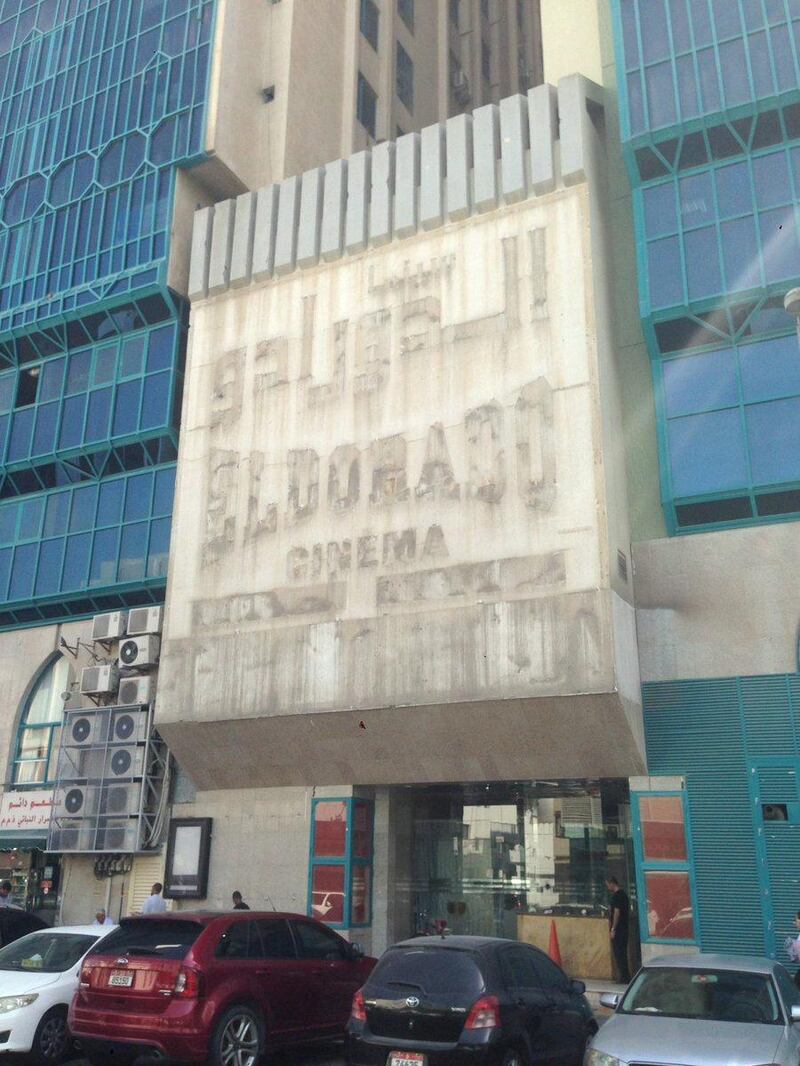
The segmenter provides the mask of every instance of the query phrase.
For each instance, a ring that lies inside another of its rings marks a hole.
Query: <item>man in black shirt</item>
[[[237,891],[232,892],[233,909],[238,910],[250,910],[249,906],[244,901],[241,892]]]
[[[606,879],[606,886],[610,895],[609,908],[609,929],[612,949],[620,981],[625,984],[629,984],[631,977],[628,962],[628,946],[630,903],[627,894],[622,890],[616,877],[611,876]]]

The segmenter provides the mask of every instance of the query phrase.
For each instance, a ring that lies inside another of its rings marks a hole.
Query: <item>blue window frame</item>
[[[113,281],[115,292],[137,289],[155,280],[165,281],[169,238],[168,215],[174,192],[176,166],[203,160],[203,132],[216,4],[213,0],[179,0],[175,3],[122,3],[112,0],[56,5],[50,0],[33,3],[6,3],[0,9],[0,298],[0,331],[78,308],[97,299],[96,290]]]
[[[373,804],[367,800],[351,797],[316,798],[312,804],[312,815],[307,913],[335,928],[351,928],[370,925],[372,921],[373,827],[374,816]]]
[[[644,793],[632,793],[631,797],[641,941],[645,943],[695,944],[700,942],[697,921],[698,910],[694,882],[690,832],[686,815],[684,793],[676,791],[655,791]]]
[[[40,673],[25,700],[20,717],[17,733],[12,775],[14,787],[41,787],[55,783],[58,752],[64,705],[63,692],[69,691],[70,669],[68,662],[63,656],[58,655],[47,663]]]

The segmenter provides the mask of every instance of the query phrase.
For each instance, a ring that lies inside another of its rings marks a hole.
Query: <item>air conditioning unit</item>
[[[140,783],[107,785],[103,788],[100,802],[99,813],[106,816],[125,817],[132,815],[138,815],[141,799],[142,787]]]
[[[117,611],[97,615],[93,617],[92,634],[92,640],[96,642],[117,640],[126,634],[126,613],[122,611]]]
[[[127,634],[131,636],[161,633],[163,608],[159,606],[132,608],[128,614],[127,625]]]
[[[81,750],[78,772],[75,776],[81,781],[97,784],[122,779],[144,777],[146,749],[144,745],[138,746],[134,745],[120,746],[109,745],[108,747]],[[70,779],[62,777],[60,780],[64,783]]]
[[[116,692],[118,683],[118,668],[114,663],[84,667],[81,672],[80,690],[83,695],[109,695]]]
[[[120,680],[117,698],[117,703],[122,706],[148,705],[153,699],[155,692],[155,678],[151,675],[125,677]]]
[[[109,715],[105,708],[98,711],[85,711],[77,710],[68,713],[66,718],[62,743],[66,746],[90,747],[100,745],[105,745],[108,739]]]
[[[451,84],[455,98],[459,104],[465,105],[471,101],[471,89],[469,79],[464,71],[460,69],[456,69],[451,74]]]
[[[53,811],[53,817],[59,820],[68,819],[86,819],[97,815],[101,799],[101,791],[97,786],[75,784],[63,787],[59,792],[55,800]]]
[[[150,635],[144,635],[134,638],[128,638],[121,642],[119,649],[119,662],[122,667],[148,667],[156,665],[158,661],[160,648],[160,640],[158,636]]]
[[[129,708],[114,707],[111,711],[111,722],[109,737],[111,743],[128,744],[138,744],[147,740],[149,731],[149,714],[147,708],[137,706]]]
[[[85,823],[79,822],[71,823],[63,822],[49,831],[47,850],[53,852],[88,851],[93,850],[95,834],[94,827],[87,827]]]
[[[145,756],[145,748],[141,746],[128,746],[124,747],[110,747],[107,754],[105,780],[117,778],[123,779],[128,778],[140,778],[144,776]]]
[[[139,843],[138,821],[115,819],[100,822],[97,827],[94,844],[94,850],[110,852],[133,852],[138,849]]]

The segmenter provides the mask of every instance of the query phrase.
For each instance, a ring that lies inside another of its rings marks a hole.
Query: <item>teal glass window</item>
[[[18,500],[0,501],[0,541],[7,552],[0,561],[0,602],[4,603],[0,624],[8,611],[88,589],[111,589],[129,584],[145,587],[150,581],[163,588],[167,565],[175,469],[174,465],[108,478],[99,483],[79,484]]]
[[[690,836],[685,812],[683,795],[678,792],[631,793],[635,857],[636,861],[638,910],[642,943],[693,944],[698,943],[697,910]]]
[[[679,528],[698,526],[719,521],[797,513],[800,504],[800,347],[795,333],[764,339],[751,339],[745,335],[728,347],[663,358],[658,365],[659,406],[666,437],[666,497]],[[721,493],[746,502],[734,504],[734,516],[723,505]],[[702,501],[705,511],[695,509]]]
[[[627,140],[657,133],[701,115],[710,115],[723,109],[732,109],[783,93],[798,92],[797,43],[800,38],[800,14],[795,3],[748,0],[741,6],[732,0],[714,0],[710,7],[705,0],[614,0],[620,70],[624,72],[622,99],[623,138]],[[694,63],[700,78],[695,82]]]
[[[347,928],[370,925],[372,920],[372,897],[373,831],[374,812],[372,803],[363,799],[349,797],[316,799],[312,802],[312,816],[309,876],[308,914],[334,927]]]
[[[64,705],[63,692],[69,691],[71,678],[69,664],[63,656],[59,656],[45,666],[35,682],[23,705],[17,732],[15,757],[13,767],[13,783],[15,787],[26,786],[38,787],[55,783],[56,765]]]

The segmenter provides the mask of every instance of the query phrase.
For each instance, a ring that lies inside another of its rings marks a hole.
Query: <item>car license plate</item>
[[[119,971],[110,973],[109,985],[115,987],[131,987],[133,983],[133,978],[134,976],[132,972]]]
[[[426,1066],[426,1055],[419,1053],[398,1051],[394,1051],[389,1054],[387,1066]]]

